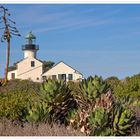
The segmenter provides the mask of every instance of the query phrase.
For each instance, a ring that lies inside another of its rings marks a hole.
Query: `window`
[[[11,79],[15,79],[15,73],[11,73]]]
[[[62,75],[60,74],[58,74],[58,79],[61,80],[62,80]]]
[[[58,79],[61,80],[66,80],[66,74],[58,74]]]
[[[52,79],[56,80],[54,79],[56,79],[56,75],[52,75]]]
[[[68,78],[69,80],[73,80],[73,74],[68,74]]]
[[[66,80],[66,74],[62,74],[62,79],[65,80]]]
[[[31,61],[31,67],[34,67],[35,66],[35,62],[33,61]]]

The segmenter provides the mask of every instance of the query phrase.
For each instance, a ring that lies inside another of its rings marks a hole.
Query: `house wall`
[[[58,74],[66,74],[66,81],[68,81],[68,74],[72,74],[73,76],[73,81],[78,81],[76,80],[81,79],[83,78],[82,74],[81,74],[78,72],[74,70],[74,69],[62,62],[61,62],[52,68],[48,71],[43,74],[42,75],[43,69],[43,63],[39,61],[34,58],[27,58],[17,64],[17,70],[15,70],[8,72],[8,80],[12,79],[11,78],[11,74],[14,73],[15,73],[15,78],[18,79],[29,79],[35,82],[42,82],[42,76],[46,76],[47,79],[52,78],[52,75],[56,75],[57,80],[58,78]],[[35,66],[33,67],[31,67],[31,61],[34,61],[35,62]]]
[[[17,64],[17,78],[20,79],[30,79],[35,82],[42,82],[42,78],[41,76],[43,69],[42,71],[43,67],[43,63],[42,63],[34,58],[32,57],[28,57],[30,58],[27,58]],[[33,67],[31,67],[31,61],[34,61],[35,62],[35,66]]]
[[[14,73],[15,73],[15,80],[17,77],[17,70],[12,70],[14,71],[9,71],[8,74],[8,80],[11,80],[11,74]]]
[[[68,74],[73,74],[73,80],[76,80],[80,78],[82,79],[82,75],[79,73],[77,72],[76,74],[75,70],[70,67],[62,62],[60,63],[59,64],[55,66],[51,69],[42,75],[42,76],[46,76],[48,78],[52,76],[52,75],[56,75],[56,76],[58,80],[58,74],[66,74],[66,81],[68,81]]]
[[[76,73],[73,75],[75,76],[75,80],[82,79],[84,77],[80,74]]]

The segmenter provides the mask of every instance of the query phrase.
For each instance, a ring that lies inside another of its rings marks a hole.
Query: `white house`
[[[62,61],[60,62],[54,66],[49,70],[42,74],[43,79],[56,79],[68,81],[70,80],[74,81],[81,80],[83,77],[83,75],[79,72],[70,66],[66,64]]]
[[[39,46],[34,44],[36,37],[30,32],[26,37],[28,43],[22,46],[22,49],[24,53],[24,58],[16,64],[16,67],[8,72],[8,80],[13,79],[29,79],[35,82],[41,82],[45,79],[59,79],[67,81],[71,80],[74,81],[81,80],[83,77],[83,75],[79,72],[70,66],[61,61],[62,62],[60,62],[47,71],[43,73],[43,62],[37,59],[36,55],[38,50],[39,50]]]

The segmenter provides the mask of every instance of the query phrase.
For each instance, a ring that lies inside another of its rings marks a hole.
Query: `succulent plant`
[[[94,76],[96,77],[92,78],[94,77],[90,77],[86,80],[85,80],[80,84],[79,89],[77,88],[78,89],[74,96],[77,103],[80,109],[79,109],[77,113],[74,113],[74,117],[70,119],[70,123],[73,127],[75,124],[77,128],[78,126],[81,131],[82,132],[88,135],[92,132],[89,131],[91,131],[89,125],[88,117],[90,116],[90,112],[96,108],[97,107],[103,107],[108,109],[108,110],[112,108],[113,101],[112,94],[113,93],[108,92],[108,87],[104,81],[103,81],[101,77]]]
[[[136,99],[131,97],[128,95],[124,96],[123,96],[119,98],[117,98],[117,102],[120,102],[122,105],[127,107],[132,105],[135,100],[136,102]]]
[[[66,117],[70,111],[71,111],[77,107],[76,102],[74,100],[73,96],[70,92],[66,92],[65,94],[65,92],[61,92],[61,93],[60,95],[56,97],[55,103],[52,104],[53,111],[51,112],[51,116],[52,120],[56,122],[59,121],[61,123],[66,123]]]
[[[108,124],[109,117],[108,113],[106,111],[103,107],[99,107],[101,108],[97,108],[93,111],[91,111],[89,117],[90,115],[89,120],[89,121],[92,125],[92,126],[96,128],[96,127],[101,126],[103,127],[106,126],[107,122]]]
[[[91,131],[90,135],[98,135],[96,136],[101,135],[110,135],[111,131],[108,129],[106,129],[109,124],[110,120],[109,122],[110,117],[109,119],[109,113],[102,107],[98,108],[94,109],[96,110],[91,111],[89,116],[89,120]]]
[[[84,95],[85,94],[89,100],[93,100],[99,97],[102,93],[106,93],[107,89],[108,89],[107,85],[103,80],[101,77],[95,76],[96,77],[91,77],[88,79],[83,81],[83,82],[80,86],[80,88]]]
[[[89,114],[89,112],[84,110],[78,109],[79,110],[74,110],[68,115],[69,125],[71,125],[73,128],[78,129],[83,133],[85,133],[87,135],[91,134],[90,133],[90,129],[88,120]]]
[[[101,77],[96,76],[94,77],[90,77],[86,80],[83,80],[81,84],[80,83],[79,88],[75,94],[75,97],[78,104],[82,107],[83,107],[87,108],[87,104],[90,104],[91,107],[93,105],[94,107],[95,100],[101,96],[103,94],[107,92],[109,88],[108,87],[106,83],[105,83]]]
[[[108,112],[112,111],[115,103],[115,100],[111,91],[110,89],[106,94],[103,94],[100,96],[101,97],[96,99],[94,108],[103,107],[105,110],[106,108],[107,113]]]
[[[120,136],[125,136],[129,134],[130,130],[135,122],[135,119],[134,114],[131,109],[125,108],[119,104],[116,104],[116,106],[114,106],[114,111],[112,112],[107,112],[106,109],[102,108],[101,107],[97,108],[91,112],[89,118],[89,122],[91,127],[91,131],[90,135],[100,136],[104,135],[105,136],[109,135]]]
[[[60,87],[61,89],[63,84],[62,81],[58,81],[49,79],[50,80],[46,80],[42,85],[42,94],[41,94],[43,97],[44,98],[48,101],[51,101],[52,103],[52,101],[57,95],[60,89]]]
[[[76,101],[75,101],[71,92],[71,91],[68,86],[64,81],[52,80],[48,80],[44,83],[43,84],[43,92],[39,95],[43,98],[41,99],[45,99],[45,100],[52,109],[50,113],[50,120],[53,122],[66,123],[66,117],[71,110],[75,108],[76,108]]]
[[[43,103],[37,102],[33,104],[31,105],[32,104],[28,104],[28,106],[26,115],[26,119],[29,123],[33,123],[36,122],[34,123],[40,122],[46,120],[44,119],[48,117],[51,110],[51,107],[48,107],[46,103]]]
[[[102,79],[102,78],[96,76],[93,78],[94,77],[89,77],[88,79],[83,81],[80,85],[80,90],[77,91],[77,94],[75,94],[75,98],[79,107],[78,111],[71,114],[70,123],[70,125],[74,126],[79,129],[84,133],[87,135],[93,135],[100,136],[105,135],[103,136],[112,135],[116,135],[114,136],[121,135],[126,135],[128,134],[130,129],[133,125],[135,120],[133,112],[124,105],[123,106],[120,102],[116,102],[111,91],[106,84]],[[124,104],[125,102],[127,100],[124,100]]]
[[[124,107],[123,108],[120,104],[118,107],[118,104],[116,108],[114,108],[114,120],[112,117],[113,121],[113,125],[111,126],[113,126],[112,130],[113,128],[113,134],[115,135],[119,135],[117,136],[122,135],[127,135],[130,131],[130,130],[134,124],[135,123],[135,119],[134,112],[128,108]]]

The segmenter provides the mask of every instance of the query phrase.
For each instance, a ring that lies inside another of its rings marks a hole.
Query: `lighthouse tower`
[[[36,36],[31,33],[33,32],[29,32],[27,36],[25,37],[27,41],[27,44],[23,45],[22,48],[22,49],[24,53],[24,58],[26,58],[29,57],[27,58],[31,57],[32,58],[36,58],[36,54],[39,49],[39,47],[40,46],[36,45],[35,46]]]

